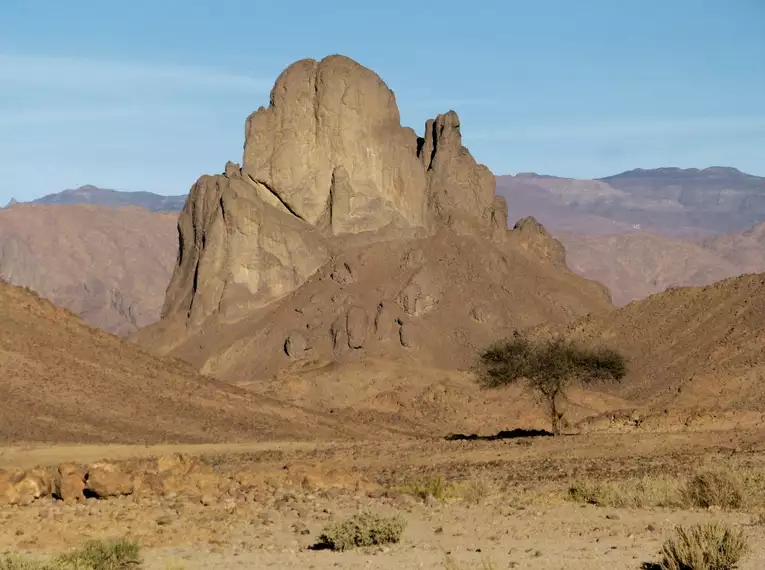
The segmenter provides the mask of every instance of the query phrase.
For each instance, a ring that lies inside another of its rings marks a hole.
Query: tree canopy
[[[548,407],[555,433],[559,433],[562,416],[559,410],[558,399],[570,384],[589,384],[597,382],[619,382],[627,373],[627,361],[622,354],[610,348],[588,348],[560,338],[535,341],[516,332],[512,338],[493,344],[480,354],[477,369],[479,381],[484,387],[493,388],[523,381],[539,395]]]

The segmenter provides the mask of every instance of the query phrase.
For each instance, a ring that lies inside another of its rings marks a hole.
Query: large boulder
[[[106,462],[100,462],[90,466],[87,472],[85,479],[86,486],[85,491],[89,494],[98,498],[106,498],[132,494],[134,490],[134,482],[133,477],[129,474],[124,472],[118,465]]]
[[[32,503],[36,499],[50,495],[52,488],[52,480],[50,476],[46,471],[38,469],[34,469],[29,471],[6,471],[0,470],[0,506],[5,505],[11,505],[26,506]]]

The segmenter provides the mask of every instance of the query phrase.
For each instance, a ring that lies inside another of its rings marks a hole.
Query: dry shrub
[[[459,485],[458,492],[463,501],[472,505],[478,505],[484,502],[488,496],[492,493],[493,487],[489,482],[483,479],[479,479],[477,480],[471,480]]]
[[[738,509],[742,507],[744,495],[742,481],[730,470],[711,470],[701,472],[692,477],[683,491],[683,496],[688,504],[700,508],[719,507],[725,509]]]
[[[131,568],[138,568],[141,564],[140,549],[137,543],[126,539],[118,539],[116,540],[93,540],[86,542],[83,546],[72,552],[59,556],[51,561],[47,562],[38,561],[31,558],[14,555],[6,555],[0,559],[0,570],[127,570]]]
[[[659,565],[660,570],[734,570],[739,560],[748,552],[748,544],[742,533],[718,524],[707,524],[688,527],[677,527],[674,536],[666,541],[662,548],[662,560]]]
[[[434,498],[439,501],[454,497],[459,494],[456,486],[450,483],[447,483],[442,475],[430,477],[423,479],[417,479],[411,480],[396,488],[398,492],[414,496],[424,500],[429,496]]]
[[[405,521],[399,516],[391,517],[382,517],[366,512],[361,512],[341,522],[332,524],[326,527],[319,536],[319,540],[316,546],[320,548],[326,548],[338,551],[343,551],[358,547],[372,546],[399,542],[401,536],[406,525]]]
[[[600,506],[641,508],[649,506],[670,507],[678,507],[682,505],[681,484],[676,478],[668,476],[646,476],[641,478],[633,478],[617,481],[612,481],[596,483],[580,482],[573,485],[569,488],[568,495],[571,500]]]
[[[46,563],[19,556],[17,555],[10,554],[0,557],[0,570],[54,570],[53,566]]]
[[[137,543],[124,538],[115,540],[93,540],[86,542],[83,546],[68,554],[60,556],[56,561],[56,568],[63,570],[125,570],[137,567],[141,565],[140,549]]]

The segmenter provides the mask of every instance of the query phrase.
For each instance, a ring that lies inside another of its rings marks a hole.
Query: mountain
[[[180,248],[167,292],[161,321],[137,332],[132,338],[150,350],[186,359],[205,372],[230,381],[258,381],[323,362],[334,368],[381,361],[444,369],[469,368],[479,347],[517,328],[549,321],[564,322],[589,312],[609,311],[612,307],[603,286],[575,275],[565,265],[563,248],[533,219],[525,217],[508,230],[506,202],[495,193],[495,177],[462,146],[462,122],[453,110],[426,122],[423,137],[402,126],[394,94],[374,72],[341,55],[318,60],[302,60],[288,67],[276,80],[269,107],[259,109],[246,120],[243,165],[228,163],[223,174],[199,178],[179,218]]]
[[[17,204],[10,208],[0,209],[0,277],[13,284],[30,288],[58,305],[69,309],[90,323],[115,334],[125,335],[158,319],[175,260],[177,243],[177,215],[168,213],[156,213],[137,207],[116,208],[90,205],[55,205]]]
[[[41,204],[74,205],[85,204],[114,207],[134,206],[157,212],[177,212],[182,209],[186,200],[186,195],[166,196],[143,191],[127,192],[100,188],[90,185],[86,185],[74,189],[70,189],[57,193],[46,195],[31,202],[35,204]]]
[[[181,361],[157,359],[133,344],[87,326],[77,317],[24,289],[0,282],[0,368],[3,372],[0,387],[0,440],[1,444],[50,443],[170,443],[228,442],[272,438],[337,436],[336,422],[311,415],[267,397],[253,397],[251,393],[200,375]]]
[[[701,170],[697,169],[663,168],[651,170],[638,169],[596,180],[581,180],[529,174],[497,177],[497,192],[518,206],[518,215],[534,215],[555,234],[562,232],[596,235],[622,233],[638,229],[664,235],[696,237],[740,230],[765,220],[765,178],[745,174],[733,168],[712,167]]]

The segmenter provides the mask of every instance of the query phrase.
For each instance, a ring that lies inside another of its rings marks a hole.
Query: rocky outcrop
[[[546,321],[561,321],[610,306],[604,288],[573,275],[565,266],[564,251],[532,218],[521,221],[512,231],[507,229],[507,203],[495,194],[495,177],[463,147],[459,116],[452,110],[427,122],[422,138],[401,125],[394,95],[375,73],[344,57],[332,56],[321,61],[305,60],[293,64],[277,79],[268,108],[259,109],[247,119],[243,165],[228,163],[222,176],[203,176],[196,184],[179,219],[179,260],[167,292],[163,321],[137,336],[143,345],[190,361],[208,374],[235,381],[261,379],[288,370],[326,362],[399,359],[440,367],[468,367],[478,348],[520,328]]]
[[[328,260],[327,244],[317,229],[276,205],[274,196],[262,195],[251,182],[246,182],[236,165],[230,163],[222,176],[203,176],[194,186],[179,219],[179,252],[177,265],[167,291],[163,316],[185,313],[193,324],[218,311],[229,314],[263,306],[295,289]]]
[[[296,289],[328,261],[334,244],[344,236],[376,232],[372,240],[399,237],[402,230],[417,230],[427,235],[447,226],[462,233],[505,233],[507,214],[504,200],[495,196],[494,177],[486,167],[478,164],[462,144],[459,118],[453,110],[427,122],[424,135],[419,139],[413,130],[401,126],[394,94],[374,72],[343,56],[330,56],[321,61],[303,60],[288,67],[275,82],[268,108],[261,107],[246,120],[243,166],[228,163],[222,176],[204,176],[194,185],[179,220],[179,256],[167,293],[163,317],[182,316],[195,325],[217,312],[231,319],[268,304]],[[338,267],[332,278],[343,283],[354,278],[349,267]]]

